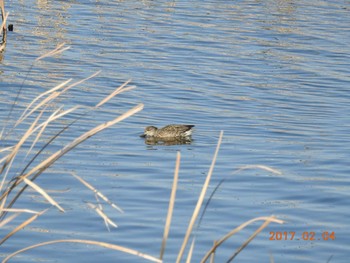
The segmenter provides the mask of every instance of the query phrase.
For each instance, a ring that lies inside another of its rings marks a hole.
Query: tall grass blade
[[[52,205],[58,208],[61,212],[65,212],[65,210],[52,198],[40,187],[38,185],[31,181],[26,178],[23,178],[24,182],[31,187],[40,194]]]
[[[233,174],[226,177],[221,180],[214,189],[211,194],[206,203],[200,218],[199,220],[198,227],[201,225],[201,222],[207,209],[208,208],[211,201],[216,192],[220,187],[229,177],[242,171],[248,169],[260,169],[273,173],[277,175],[282,175],[282,172],[273,168],[263,165],[247,165],[239,168],[235,171],[234,170]]]
[[[5,162],[1,167],[0,169],[0,173],[1,175],[3,171],[6,167],[16,155],[23,144],[32,133],[35,126],[39,119],[41,115],[39,115],[32,124],[26,132],[15,146],[12,151],[8,156]]]
[[[36,173],[36,177],[49,167],[56,161],[68,152],[84,141],[96,134],[109,127],[121,121],[142,110],[144,105],[143,104],[139,104],[125,113],[119,116],[113,120],[102,124],[86,132],[64,147],[50,156],[39,164],[31,169],[28,173],[24,174],[17,179],[9,189],[4,192],[0,199],[4,198],[12,189],[22,182],[24,178],[27,178]]]
[[[5,9],[4,4],[4,0],[0,0],[0,7],[2,18],[2,22],[4,19]],[[2,25],[1,28],[3,28]]]
[[[46,209],[40,212],[41,213],[36,214],[25,221],[23,222],[9,233],[2,239],[0,241],[0,246],[9,238],[16,233],[25,227],[32,222],[39,216],[46,212],[49,209]]]
[[[131,79],[128,80],[119,87],[113,92],[101,101],[94,107],[97,108],[104,104],[112,98],[114,97],[118,94],[125,91],[130,90],[134,88],[135,88],[135,86],[127,87],[129,88],[124,88],[129,82],[130,84]]]
[[[35,61],[38,61],[46,57],[54,56],[55,55],[61,53],[66,50],[70,49],[70,46],[64,48],[62,47],[66,44],[65,43],[61,43],[60,45],[59,43],[55,49],[50,51],[35,59]]]
[[[8,122],[16,104],[23,88],[24,83],[27,79],[29,72],[31,72],[32,69],[34,65],[34,62],[33,62],[28,71],[21,85],[18,90],[14,101],[11,106],[11,108],[4,123],[3,132],[2,130],[1,135],[6,129]],[[71,47],[61,48],[66,44],[64,43],[63,43],[59,45],[55,49],[49,52],[48,52],[35,60],[36,61],[37,61],[46,57],[55,55],[56,54],[60,53],[70,48]],[[13,129],[13,128],[4,136],[6,137]]]
[[[282,175],[282,172],[276,169],[272,168],[268,166],[262,165],[246,165],[244,166],[243,166],[236,170],[234,173],[235,174],[247,169],[260,169],[273,173],[277,175]]]
[[[6,209],[0,209],[0,213],[5,212],[10,212],[15,213],[7,217],[3,220],[0,221],[0,228],[5,225],[11,221],[15,218],[22,213],[36,214],[40,213],[38,212],[33,210],[27,209],[10,209],[4,208]]]
[[[6,40],[6,23],[9,13],[8,11],[5,15],[4,11],[5,12],[3,9],[2,14],[2,21],[0,30],[2,30],[3,36],[3,42],[1,43],[2,45],[0,47],[0,51],[1,51],[5,48]]]
[[[35,167],[25,175],[22,177],[26,177],[36,172],[39,172],[49,167],[53,163],[61,157],[68,152],[87,139],[109,127],[127,118],[143,109],[143,104],[140,104],[125,113],[111,121],[109,121],[98,126],[85,133],[67,145],[62,149],[53,154],[48,158]]]
[[[124,213],[124,211],[118,206],[112,202],[104,195],[90,184],[80,177],[73,172],[72,173],[69,173],[78,180],[85,186],[92,191],[99,197],[101,198],[111,206],[117,210],[122,213]]]
[[[186,259],[186,263],[191,263],[193,253],[195,242],[195,238],[192,239],[194,240],[192,240],[190,248]]]
[[[240,231],[249,225],[257,221],[265,221],[278,223],[283,225],[284,221],[276,218],[273,216],[269,216],[271,217],[260,217],[252,219],[244,223],[232,230],[214,244],[214,245],[205,255],[200,262],[202,263],[206,262],[206,261],[209,257],[217,248],[219,246],[223,243],[233,235]]]
[[[22,213],[15,213],[9,216],[3,220],[0,221],[0,228],[1,228],[6,225],[6,224],[10,222],[15,218],[21,214]]]
[[[248,247],[248,245],[260,232],[272,222],[271,217],[267,219],[266,220],[250,237],[236,250],[236,251],[229,259],[227,262],[228,263],[232,261],[247,245]]]
[[[7,169],[2,181],[0,188],[1,190],[7,177],[8,173],[15,158],[19,150],[23,144],[27,139],[33,132],[33,130],[36,124],[40,118],[41,116],[41,114],[39,114],[32,124],[13,149],[11,153],[7,156],[7,158],[5,162],[1,167],[0,170],[0,175],[7,166]]]
[[[275,218],[273,217],[268,217],[265,222],[248,238],[236,251],[229,259],[227,262],[228,263],[232,261],[249,243],[265,228],[273,221],[271,220]]]
[[[30,115],[31,114],[26,114],[30,108],[31,108],[34,103],[44,96],[56,91],[59,89],[60,89],[70,82],[73,79],[68,79],[68,80],[61,83],[55,87],[47,91],[40,94],[35,98],[31,101],[31,102],[26,108],[23,112],[22,114],[17,121],[15,125],[16,127],[19,123],[24,122],[22,121]],[[25,116],[27,117],[24,117]]]
[[[0,153],[7,151],[9,151],[15,146],[8,146],[10,147],[5,147],[0,149]]]
[[[173,181],[171,194],[169,202],[168,211],[166,219],[166,223],[164,229],[163,237],[161,247],[160,253],[160,257],[159,257],[162,261],[165,250],[166,244],[167,241],[171,223],[173,211],[174,206],[176,197],[177,186],[178,180],[178,176],[180,165],[181,154],[178,150],[177,154]]]
[[[62,108],[61,107],[52,114],[47,120],[40,124],[36,126],[33,132],[35,132],[39,129],[42,128],[42,132],[41,130],[40,134],[44,131],[46,127],[49,123],[54,121],[55,120],[72,112],[81,107],[79,106],[75,106],[71,108],[62,112],[60,112]],[[58,113],[60,114],[57,114]]]
[[[116,250],[133,255],[143,258],[147,260],[159,263],[162,263],[162,260],[159,259],[150,255],[142,253],[138,251],[124,247],[108,243],[95,241],[91,240],[69,239],[65,239],[67,240],[55,240],[41,243],[30,246],[27,247],[17,251],[7,256],[2,262],[4,263],[8,262],[8,260],[17,255],[24,252],[38,247],[45,246],[53,244],[62,243],[79,243],[87,245],[91,245],[98,246],[110,249]]]
[[[51,143],[56,138],[77,121],[75,120],[63,128],[48,141],[35,155],[25,166],[19,174],[23,175],[28,168],[34,161]],[[14,181],[2,194],[0,198],[1,202],[1,207],[3,207],[7,197],[14,188],[19,184],[18,180],[20,180],[20,178],[16,177]],[[27,187],[29,185],[25,184],[16,194],[8,205],[7,207],[10,208],[24,191]],[[30,181],[34,181],[38,175],[41,175],[38,173],[32,177]],[[0,217],[2,217],[7,214],[5,212],[4,214],[0,214],[1,215]]]
[[[51,94],[47,97],[38,103],[31,111],[15,124],[16,125],[20,124],[21,122],[27,118],[33,113],[38,110],[41,106],[48,105],[48,103],[57,97],[62,93],[59,92],[55,92]]]
[[[5,208],[0,211],[12,212],[17,213],[22,213],[37,214],[40,212],[29,209],[25,209],[11,208]]]
[[[26,156],[27,158],[36,144],[44,131],[49,123],[49,122],[53,120],[55,115],[62,109],[60,108],[54,112],[49,118],[48,120],[39,125],[34,128],[33,133],[38,129],[41,127],[41,129],[36,136],[36,137],[33,141],[31,145],[31,146],[27,152]],[[43,109],[42,112],[43,113],[45,109]]]
[[[98,215],[102,217],[107,224],[108,224],[107,227],[108,229],[108,225],[111,225],[116,228],[118,227],[102,210],[102,209],[91,203],[86,203],[88,204],[90,208],[94,209]]]
[[[198,215],[205,196],[205,194],[210,182],[211,176],[213,172],[216,160],[221,143],[223,135],[223,131],[221,131],[217,145],[213,159],[204,184],[202,188],[202,190],[198,199],[197,204],[194,211],[191,219],[181,247],[176,261],[178,263],[180,263],[181,259],[182,259],[185,248],[187,244],[194,225]]]
[[[34,112],[39,108],[44,105],[46,105],[51,101],[62,95],[64,93],[70,89],[94,77],[98,75],[101,71],[97,71],[91,75],[74,83],[73,83],[65,88],[61,91],[55,91],[63,87],[71,81],[69,80],[68,80],[55,87],[48,91],[41,94],[33,100],[29,106],[27,107],[25,111],[26,115],[22,114],[21,118],[17,121],[16,125],[17,125],[30,116]],[[34,103],[36,101],[44,95],[47,95],[50,94],[49,96],[39,102],[36,106],[31,109],[29,113],[26,113],[29,109]]]
[[[216,253],[215,249],[212,254],[211,252],[210,261],[210,263],[214,263],[215,259],[215,251]],[[214,246],[216,246],[216,241],[214,241]]]

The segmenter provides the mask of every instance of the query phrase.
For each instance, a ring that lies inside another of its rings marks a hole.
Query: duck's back
[[[192,132],[192,127],[193,129],[194,125],[181,125],[171,124],[173,125],[168,125],[162,128],[157,131],[157,137],[169,138],[174,137],[174,138],[179,137],[186,137],[191,136]]]

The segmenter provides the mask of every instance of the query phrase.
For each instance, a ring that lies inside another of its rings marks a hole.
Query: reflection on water
[[[144,141],[146,145],[163,145],[167,146],[174,145],[180,145],[187,144],[187,145],[192,143],[192,139],[191,137],[181,138],[160,139],[159,139],[152,137],[146,137]]]

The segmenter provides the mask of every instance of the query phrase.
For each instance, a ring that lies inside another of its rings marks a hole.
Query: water
[[[253,240],[237,257],[238,262],[270,262],[270,253],[276,262],[328,262],[347,262],[349,255],[349,164],[349,75],[349,5],[343,1],[270,1],[156,1],[6,1],[7,9],[10,13],[9,23],[14,24],[14,32],[9,32],[6,49],[2,54],[0,74],[1,96],[1,119],[5,121],[21,84],[25,80],[19,100],[6,127],[10,126],[31,99],[68,78],[82,79],[99,70],[99,76],[67,92],[64,103],[66,108],[77,103],[87,106],[94,105],[128,78],[137,88],[127,93],[120,94],[101,109],[84,117],[59,138],[44,154],[49,155],[90,128],[112,119],[139,103],[146,104],[143,111],[93,137],[68,154],[36,181],[40,186],[53,192],[53,196],[67,211],[63,215],[53,208],[3,244],[0,251],[2,257],[31,244],[57,239],[91,239],[117,244],[158,256],[168,204],[177,150],[181,152],[181,168],[173,221],[164,261],[174,262],[212,158],[220,131],[225,133],[209,190],[209,194],[221,180],[226,179],[212,199],[197,234],[193,262],[198,262],[215,240],[240,224],[254,217],[274,215],[286,221],[284,225],[272,224]],[[74,262],[119,261],[145,262],[137,257],[89,246],[59,244],[31,250],[14,258],[15,262],[34,261]],[[196,124],[192,145],[156,146],[146,145],[138,136],[146,125],[162,126],[171,123]],[[93,194],[68,174],[72,171],[85,179],[124,209],[123,215],[105,205],[105,212],[118,224],[118,228],[107,231],[102,221],[85,202],[97,203]],[[225,262],[259,225],[255,224],[233,237],[217,251],[217,262]],[[49,207],[37,193],[30,191],[16,205],[38,210]],[[37,62],[27,76],[32,60],[65,41],[72,48],[62,54]],[[246,165],[265,165],[281,171],[281,176],[259,169],[248,169],[233,175],[235,170]],[[271,232],[295,232],[294,240],[270,240]],[[71,115],[49,129],[40,145],[56,131],[76,115]],[[19,138],[24,130],[18,129],[2,141],[2,145],[9,145]],[[335,232],[336,240],[321,240],[324,231]],[[315,231],[315,240],[302,240],[302,234]],[[1,232],[1,237],[11,229],[9,224]],[[19,158],[15,166],[22,165]]]

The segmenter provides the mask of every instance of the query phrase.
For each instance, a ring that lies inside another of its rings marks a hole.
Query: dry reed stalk
[[[195,243],[195,239],[194,237],[191,243],[191,245],[188,252],[186,260],[186,263],[191,263],[193,252]]]
[[[10,147],[5,147],[0,149],[0,153],[11,150],[14,146],[8,146]]]
[[[5,160],[3,164],[1,165],[0,170],[0,174],[2,174],[5,169],[15,157],[19,150],[19,149],[26,140],[31,134],[32,130],[35,125],[37,120],[33,122],[33,123],[26,132],[21,138],[17,144],[13,147],[11,152],[7,155]]]
[[[116,228],[118,227],[117,224],[116,224],[104,213],[102,209],[91,203],[87,203],[89,207],[95,210],[98,215],[102,217],[107,225],[105,226],[109,229],[108,225],[111,225]]]
[[[60,158],[68,152],[84,141],[96,134],[113,125],[121,121],[142,110],[144,105],[140,104],[133,108],[111,121],[109,121],[99,125],[92,129],[86,132],[61,149],[56,152],[40,163],[36,166],[32,168],[29,172],[18,177],[18,179],[13,183],[12,187],[8,188],[2,195],[0,199],[1,200],[8,195],[11,190],[22,182],[26,178],[30,177],[31,175],[35,174],[35,177],[41,174],[45,170],[49,167]]]
[[[50,90],[43,93],[36,97],[27,107],[15,125],[16,126],[27,118],[40,107],[47,104],[54,99],[58,97],[70,89],[98,75],[102,71],[97,71],[88,77],[78,81],[70,85],[64,89],[60,92],[55,92],[62,88],[72,80],[70,79],[58,85]],[[131,80],[129,80],[123,84],[94,107],[95,108],[99,107],[104,104],[112,98],[121,93],[135,88],[135,86],[125,87]],[[63,113],[56,115],[56,117],[51,119],[52,121],[60,117],[73,111],[82,106],[76,106],[68,110]],[[42,97],[49,94],[53,93],[39,103],[34,107],[32,109],[29,113],[27,113],[34,103]],[[36,127],[37,130],[40,126]],[[48,119],[46,122],[50,122]]]
[[[78,243],[98,246],[123,252],[126,253],[140,257],[153,262],[162,263],[162,260],[159,259],[150,255],[142,253],[138,251],[128,248],[108,243],[95,241],[91,240],[69,239],[65,239],[67,240],[55,240],[41,243],[30,246],[27,247],[17,251],[7,256],[2,262],[4,263],[8,262],[8,260],[17,255],[28,250],[39,247],[58,243]]]
[[[26,155],[26,157],[28,156],[35,144],[39,139],[44,130],[49,123],[57,118],[69,113],[76,109],[78,107],[74,107],[72,108],[67,110],[57,115],[55,115],[58,111],[58,110],[55,112],[45,121],[32,130],[30,134],[34,133],[34,132],[42,126],[41,130],[37,135]],[[3,177],[3,179],[0,186],[0,191],[2,188],[4,183],[11,166],[12,163],[14,159],[13,157],[7,168],[6,173]],[[17,196],[13,199],[11,204],[8,206],[12,206],[12,204],[24,190],[26,187],[25,185],[17,194]],[[2,195],[1,197],[2,201],[0,208],[3,208],[6,201],[6,196]],[[42,110],[42,111],[37,118],[37,120],[39,120],[44,110]],[[8,188],[7,193],[8,194],[15,186],[11,187],[13,188]],[[36,126],[35,125],[37,121],[34,121],[32,126]],[[30,162],[26,165],[29,166],[31,162]],[[32,178],[33,181],[36,178]],[[40,152],[40,150],[38,154],[37,152],[37,156]],[[25,166],[24,171],[26,168]],[[0,214],[1,216],[1,211]]]
[[[56,98],[61,95],[61,92],[53,92],[53,93],[49,95],[49,96],[42,100],[28,113],[26,114],[28,115],[23,116],[23,118],[18,120],[16,124],[14,125],[16,126],[22,122],[24,120],[30,116],[33,112],[37,111],[40,107],[45,106],[46,106],[52,101]]]
[[[239,168],[230,175],[220,180],[220,181],[214,189],[211,194],[204,208],[201,216],[199,220],[198,226],[200,226],[201,222],[206,211],[213,197],[216,192],[220,187],[229,177],[242,171],[248,169],[261,169],[278,175],[282,175],[282,172],[273,168],[263,165],[246,165]]]
[[[15,106],[23,87],[24,83],[27,79],[29,73],[32,69],[34,65],[34,62],[33,62],[24,79],[21,86],[20,87],[17,92],[17,94],[13,104],[12,103],[11,108],[7,117],[5,121],[3,122],[5,123],[3,129],[1,133],[1,137],[3,136],[3,132],[6,130],[7,124]],[[34,61],[37,61],[49,56],[53,56],[54,55],[62,52],[65,50],[69,49],[71,47],[61,48],[66,44],[64,43],[63,43],[59,45],[53,50],[48,52],[40,57],[39,57]],[[4,136],[6,137],[15,127],[14,127]],[[3,35],[6,36],[6,34]]]
[[[273,222],[278,223],[283,225],[284,221],[276,218],[273,216],[269,216],[271,217],[260,217],[252,219],[244,223],[232,230],[223,237],[217,241],[216,242],[214,246],[207,252],[200,262],[204,263],[209,257],[217,248],[219,246],[229,238],[233,235],[245,228],[247,226],[257,221],[265,221],[263,225],[261,225],[265,227],[261,228],[261,227],[257,230],[261,230],[259,232],[255,233],[252,235],[256,234],[253,238],[263,229],[264,228],[270,223]],[[252,239],[248,239],[248,243],[246,242],[241,246],[242,250],[251,240]]]
[[[215,259],[215,249],[212,254],[211,252],[210,261],[210,263],[214,263]],[[214,246],[216,246],[217,242],[218,241],[214,241],[213,247]]]
[[[42,123],[38,125],[34,128],[33,132],[35,132],[39,129],[41,128],[41,130],[38,134],[38,136],[42,134],[46,127],[49,123],[54,121],[55,120],[64,116],[80,108],[80,106],[75,106],[67,110],[64,111],[60,111],[62,110],[62,107],[61,107],[51,114],[47,120]]]
[[[2,18],[1,29],[3,32],[3,41],[2,45],[3,44],[1,47],[3,46],[4,47],[0,49],[1,52],[5,46],[6,41],[6,37],[5,38],[4,36],[6,36],[6,22],[8,17],[9,13],[7,13],[5,14],[3,10],[2,14]]]
[[[90,184],[80,177],[73,172],[69,173],[78,180],[85,186],[97,195],[97,196],[101,198],[111,206],[117,210],[122,213],[124,213],[124,211],[118,206],[112,202],[104,195]]]
[[[2,17],[3,20],[4,11],[5,13],[4,6],[4,1],[2,0],[0,0],[0,6]]]
[[[7,200],[7,196],[5,196],[1,201],[0,208],[0,221],[2,219],[1,216],[2,217],[4,213],[3,213],[5,205]],[[0,190],[2,190],[1,188]]]
[[[31,102],[26,108],[23,112],[21,116],[19,118],[15,125],[15,126],[19,124],[18,123],[23,121],[23,117],[26,115],[27,111],[31,108],[34,103],[42,97],[55,91],[60,89],[70,82],[73,79],[68,79],[68,80],[63,82],[51,89],[47,91],[42,93],[39,95],[34,99]]]
[[[181,259],[182,259],[185,248],[187,244],[194,225],[197,218],[204,199],[206,191],[209,185],[211,177],[215,164],[218,153],[221,143],[223,135],[223,131],[221,131],[218,141],[217,145],[208,174],[204,183],[194,211],[191,219],[181,247],[176,261],[178,263],[180,263]]]
[[[34,128],[41,116],[41,114],[39,114],[25,133],[20,139],[18,143],[15,146],[12,151],[7,157],[6,161],[5,162],[1,167],[0,169],[0,173],[1,175],[3,171],[10,162],[10,161],[14,159],[14,158],[17,154],[19,150],[23,144],[27,139],[33,132]]]
[[[5,12],[4,1],[2,0],[0,0],[0,7],[2,18],[2,22],[6,21],[5,20],[4,17],[5,19]],[[3,25],[1,26],[2,30],[6,30],[6,26],[5,28]]]
[[[118,94],[125,91],[130,90],[135,88],[135,86],[131,86],[127,88],[125,88],[127,84],[129,84],[131,80],[130,78],[129,80],[128,80],[123,84],[119,87],[113,92],[108,96],[101,101],[95,106],[96,108],[99,107],[104,104],[112,98]]]
[[[61,43],[60,45],[59,43],[55,49],[50,51],[35,59],[35,61],[38,61],[46,57],[54,56],[55,55],[61,53],[66,50],[70,49],[70,46],[64,48],[62,47],[66,44],[65,43]]]
[[[31,115],[34,112],[39,108],[44,105],[46,105],[51,101],[55,99],[63,94],[70,89],[94,77],[98,75],[101,71],[97,71],[91,75],[68,86],[61,91],[59,93],[57,90],[61,89],[71,81],[71,79],[68,80],[63,82],[50,90],[43,93],[36,97],[27,107],[15,125],[16,126]],[[29,113],[27,113],[34,103],[45,95],[50,95],[41,101],[34,107],[32,109]]]
[[[108,231],[110,232],[110,226],[109,228],[110,222],[112,222],[114,227],[116,228],[118,227],[113,221],[109,219],[105,213],[103,212],[103,208],[102,204],[99,203],[99,199],[97,195],[95,195],[96,201],[98,202],[97,206],[96,206],[99,211],[103,214],[102,217],[104,220],[105,225]],[[95,212],[99,213],[98,211]]]
[[[37,214],[40,212],[28,209],[24,209],[12,208],[5,208],[0,211],[12,212],[17,213],[22,213]]]
[[[4,156],[4,157],[0,159],[0,166],[8,157],[8,155]],[[0,188],[1,190],[1,186]]]
[[[9,146],[11,147],[7,147],[0,149],[0,153],[7,151],[12,151],[14,147],[15,146]],[[4,162],[5,162],[9,155],[10,154],[6,154],[3,158],[0,159],[0,165]],[[3,184],[0,184],[0,189],[1,191],[2,187],[1,185]]]
[[[231,262],[248,244],[264,229],[272,222],[271,217],[267,219],[266,220],[250,237],[236,250],[236,251],[229,259],[227,262]]]
[[[27,139],[33,132],[33,130],[36,124],[40,118],[41,116],[41,114],[40,113],[26,132],[12,150],[12,151],[7,157],[4,164],[1,166],[0,170],[0,174],[2,174],[3,170],[7,167],[6,171],[3,177],[3,179],[0,186],[0,190],[1,190],[9,172],[16,155],[23,144]]]
[[[269,172],[279,175],[282,175],[282,172],[276,169],[272,168],[268,166],[262,165],[246,165],[244,166],[243,166],[236,170],[234,173],[235,174],[247,169],[256,169],[256,168],[268,171]]]
[[[43,150],[57,137],[71,125],[77,121],[79,119],[77,119],[63,129],[57,134],[50,139],[42,148],[42,149],[37,152],[30,162],[26,165],[21,173],[23,175],[26,169],[28,168],[35,158],[39,156],[42,150]],[[3,208],[6,201],[7,196],[21,181],[21,179],[15,179],[18,181],[16,181],[4,192],[0,198],[1,202],[1,204],[0,209],[2,206]],[[22,189],[18,191],[16,195],[12,200],[8,206],[10,208],[13,204],[26,188],[26,184]],[[46,168],[44,168],[44,169],[34,175],[31,179],[32,181],[43,172]],[[85,79],[83,80],[86,80],[98,74],[100,72],[97,72]],[[76,108],[72,108],[61,114],[62,115],[69,112],[74,110]],[[83,81],[79,81],[73,84],[74,85],[81,83]],[[50,117],[45,123],[44,121],[44,125],[50,121]],[[36,129],[40,127],[40,125],[33,130],[33,132],[37,130]],[[56,117],[51,119],[51,120],[56,119],[57,115]],[[108,101],[106,100],[105,99],[104,103]],[[123,87],[126,85],[122,85]],[[101,102],[100,105],[102,105]],[[89,108],[92,109],[94,108]],[[73,148],[75,147],[74,145]]]
[[[46,209],[36,214],[20,224],[20,225],[15,228],[3,238],[0,241],[0,246],[9,238],[20,230],[22,229],[32,222],[39,216],[46,212],[49,209]]]
[[[160,254],[159,258],[162,260],[164,254],[170,228],[173,212],[174,205],[175,203],[176,195],[178,180],[178,176],[180,165],[181,154],[178,150],[177,154],[175,168],[174,173],[174,177],[172,187],[172,189],[169,202],[168,211],[166,219],[161,247]]]
[[[20,175],[13,180],[11,185],[2,194],[1,199],[0,215],[2,216],[8,212],[18,212],[9,216],[4,220],[0,222],[1,227],[12,220],[22,212],[34,213],[36,214],[23,222],[15,228],[0,241],[0,245],[17,232],[32,222],[39,216],[44,213],[47,209],[39,213],[31,210],[21,209],[10,209],[8,208],[2,209],[5,205],[7,197],[14,188],[22,182],[27,183],[18,192],[8,207],[11,207],[24,190],[29,185],[60,210],[64,212],[63,208],[49,196],[50,195],[32,181],[62,156],[87,139],[101,131],[125,119],[143,109],[143,104],[139,104],[115,119],[97,126],[81,135],[70,143],[41,162],[33,168],[27,174],[25,172],[32,162],[39,156],[43,149],[51,143],[62,132],[79,119],[77,119],[66,127],[52,138],[43,148],[39,150],[28,164],[24,168]],[[15,146],[11,148],[11,152],[0,161],[4,163],[0,166],[0,175],[6,168],[6,173],[0,188],[1,191],[6,177],[18,152],[23,145],[34,132],[40,129],[27,154],[28,156],[50,122],[73,111],[80,106],[77,106],[60,113],[61,108],[56,111],[46,120],[39,125],[38,124],[49,103],[71,88],[97,75],[100,72],[96,72],[89,77],[67,86],[71,80],[67,80],[50,90],[41,94],[34,99],[25,110],[16,124],[17,125],[36,112],[40,110],[39,114]],[[139,256],[155,262],[163,262],[154,257],[141,253],[137,251],[106,243],[92,241],[74,240],[67,241],[54,241],[50,243],[65,242],[74,242],[98,245],[115,249]],[[118,88],[105,98],[98,103],[95,107],[86,107],[90,110],[96,109],[104,104],[118,94],[135,88],[134,86],[130,87],[125,86],[131,81],[129,80]],[[100,197],[114,208],[122,212],[120,208],[110,201],[102,193],[98,191],[89,184],[80,178],[79,180],[86,186],[95,192],[96,197]],[[107,226],[110,225],[117,227],[115,223],[107,217],[101,208],[89,203],[88,205],[94,209],[104,220]],[[61,44],[51,51],[37,58],[36,62],[46,57],[58,54],[69,48]],[[31,247],[41,246],[43,243]],[[16,251],[12,256],[20,252]]]
[[[48,167],[65,154],[81,143],[87,139],[109,127],[121,121],[142,110],[144,105],[140,104],[125,113],[112,120],[99,125],[89,131],[86,132],[80,136],[60,150],[53,154],[45,160],[39,164],[26,174],[22,176],[24,178],[29,176],[37,172],[41,172]]]
[[[23,178],[24,182],[31,187],[40,194],[52,205],[58,208],[61,212],[65,212],[65,210],[52,198],[40,187],[38,185],[31,181],[26,178]]]
[[[7,32],[6,27],[6,23],[9,13],[4,14],[6,13],[5,12],[4,4],[3,0],[0,0],[0,6],[2,19],[1,24],[0,30],[2,31],[2,39],[0,43],[0,52],[1,52],[5,49],[6,45]]]
[[[11,215],[5,218],[5,219],[0,221],[0,228],[1,228],[6,225],[6,224],[10,222],[15,218],[21,214],[22,213],[15,213]]]
[[[61,109],[60,107],[59,109],[52,113],[47,120],[42,123],[34,128],[33,133],[35,133],[37,129],[41,129],[40,130],[33,141],[31,145],[31,146],[27,152],[26,156],[24,157],[28,157],[28,156],[31,152],[34,147],[39,140],[39,139],[45,130],[48,124],[52,121],[56,119],[55,116],[59,116],[57,114]],[[67,111],[64,113],[66,114],[74,110],[75,109],[70,109],[69,112]],[[41,115],[45,110],[47,108],[45,108],[40,112],[42,112]],[[61,116],[63,116],[62,114]]]

